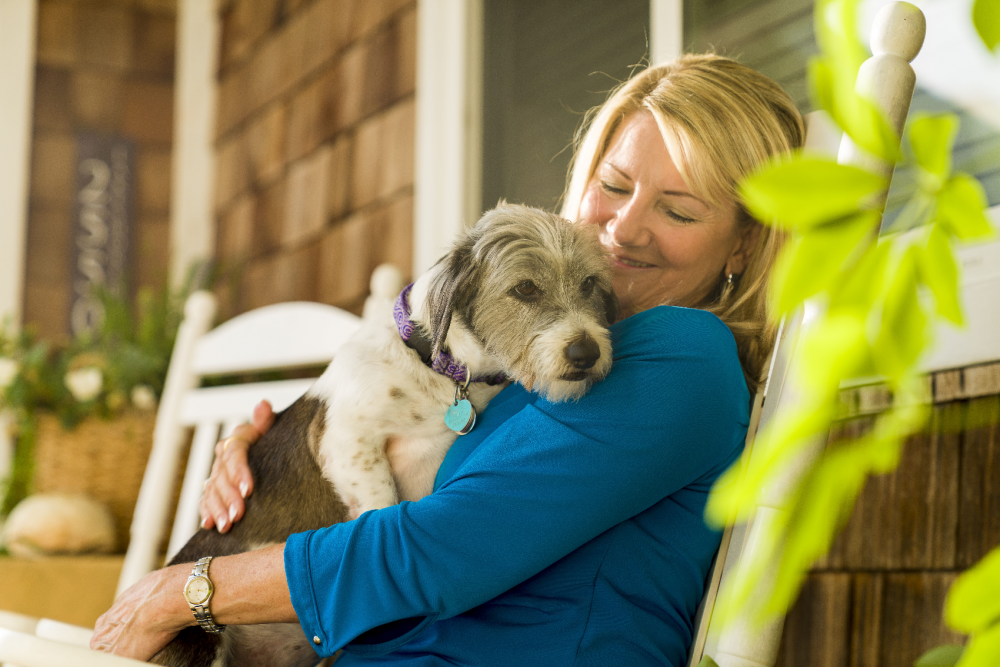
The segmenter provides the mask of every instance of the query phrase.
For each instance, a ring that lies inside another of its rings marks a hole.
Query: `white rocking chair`
[[[291,404],[313,384],[313,378],[248,383],[199,388],[203,377],[325,366],[362,323],[362,318],[329,305],[307,302],[280,303],[244,313],[209,331],[217,309],[213,294],[198,291],[188,299],[170,364],[162,400],[157,413],[154,440],[133,518],[131,538],[119,579],[117,595],[164,562],[160,550],[176,476],[176,469],[188,432],[194,430],[192,443],[165,559],[169,560],[199,528],[198,504],[203,482],[210,474],[216,442],[237,425],[248,421],[257,402],[267,398],[277,412]],[[0,664],[21,667],[124,665],[146,664],[89,650],[91,630],[47,619],[35,619],[5,612],[0,615]],[[382,318],[403,285],[399,270],[385,264],[372,274],[372,293],[365,305],[365,318]]]

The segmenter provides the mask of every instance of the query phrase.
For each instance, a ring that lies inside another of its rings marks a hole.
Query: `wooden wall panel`
[[[311,298],[359,311],[367,293],[370,274],[378,262],[390,258],[409,274],[412,249],[412,211],[399,215],[401,202],[412,208],[416,13],[414,0],[317,0],[295,3],[266,0],[231,0],[220,5],[223,35],[219,95],[216,201],[219,263],[228,276],[223,317],[274,301]]]
[[[917,658],[931,648],[946,643],[963,643],[963,637],[947,630],[942,619],[945,596],[957,574],[944,572],[889,572],[885,576],[882,605],[879,660],[878,667],[911,667]]]
[[[967,568],[974,564],[1000,543],[1000,396],[970,400],[967,407],[960,477],[960,501],[958,517],[956,567]]]
[[[963,571],[1000,544],[1000,373],[1000,362],[935,373],[926,379],[926,400],[934,402],[928,428],[905,444],[899,468],[894,473],[869,478],[843,531],[837,536],[829,553],[814,565],[799,599],[787,617],[781,649],[781,664],[845,664],[851,667],[909,666],[923,652],[943,643],[962,643],[964,639],[943,625],[943,606],[949,585]],[[892,404],[892,395],[883,387],[871,386],[842,391],[841,402],[846,418],[832,427],[829,448],[861,437],[870,431],[878,413]],[[849,618],[840,648],[836,643],[842,616]],[[836,580],[845,577],[849,579],[848,591]]]
[[[68,334],[71,283],[69,250],[72,244],[71,212],[75,182],[76,132],[118,133],[136,142],[136,189],[132,231],[132,286],[164,287],[168,261],[170,173],[176,9],[175,0],[39,0],[39,12],[31,185],[25,273],[24,318],[43,338],[59,340]]]
[[[795,613],[789,616],[785,626],[785,633],[776,667],[795,667],[801,665],[809,665],[813,667],[848,667],[851,608],[851,575],[844,573],[813,573],[807,578],[795,608]]]

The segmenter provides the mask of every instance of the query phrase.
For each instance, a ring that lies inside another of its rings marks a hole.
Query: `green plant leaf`
[[[994,231],[985,214],[987,202],[982,185],[975,178],[964,173],[959,173],[948,180],[937,196],[937,218],[953,234],[961,240],[985,239],[994,236]]]
[[[920,277],[923,283],[928,286],[934,295],[938,314],[957,325],[964,325],[964,320],[959,295],[959,279],[958,270],[947,233],[936,223],[931,229],[926,246],[918,256]]]
[[[873,303],[882,291],[888,263],[890,244],[885,242],[869,246],[847,274],[843,276],[843,281],[832,288],[830,306],[831,311],[839,309],[853,309],[868,313]]]
[[[882,312],[881,328],[873,348],[877,371],[888,377],[898,379],[915,363],[926,344],[928,319],[921,306],[917,291],[918,278],[917,259],[918,249],[914,246],[907,250],[899,262],[886,294]]]
[[[914,664],[914,667],[953,667],[958,662],[962,655],[964,648],[962,645],[943,645],[934,648],[921,655]]]
[[[784,246],[772,270],[772,303],[776,313],[782,315],[791,312],[806,299],[828,288],[838,277],[846,261],[866,237],[874,238],[880,216],[876,211],[865,211],[838,221],[814,227]]]
[[[909,139],[917,163],[921,168],[943,180],[950,176],[952,167],[952,151],[959,124],[956,114],[915,114],[909,126]]]
[[[705,509],[705,519],[710,525],[721,527],[734,516],[739,520],[747,519],[754,503],[773,474],[783,468],[797,452],[815,436],[827,430],[834,415],[834,404],[823,397],[813,397],[813,403],[809,402],[809,396],[804,396],[799,409],[779,414],[772,423],[758,431],[754,446],[762,448],[764,455],[752,457],[750,466],[744,472],[739,461],[718,477],[714,484]]]
[[[832,116],[837,110],[835,102],[835,74],[826,59],[815,55],[808,61],[808,80],[810,95],[814,108],[826,110]],[[834,122],[841,124],[839,120],[834,117]]]
[[[972,637],[956,667],[996,667],[1000,662],[1000,624],[996,624],[989,629]]]
[[[945,619],[948,625],[959,632],[968,633],[981,633],[1000,620],[1000,547],[994,549],[977,564],[962,574],[952,585],[948,593],[945,604]]]
[[[1000,4],[995,0],[975,0],[972,10],[972,19],[974,27],[988,50],[994,51],[1000,42]]]
[[[853,77],[861,63],[868,57],[868,53],[858,36],[858,8],[861,0],[817,0],[814,11],[814,26],[817,42],[833,63],[851,75],[853,84]]]
[[[881,109],[872,101],[851,91],[841,92],[837,100],[840,110],[839,116],[844,120],[843,128],[850,136],[857,146],[888,163],[895,163],[900,159],[899,138],[895,131],[890,125]]]
[[[764,169],[743,180],[740,187],[743,200],[754,215],[764,222],[795,228],[812,226],[848,215],[860,209],[867,199],[885,187],[885,180],[880,176],[856,167],[838,164],[831,159],[800,154],[792,158],[772,162]]]
[[[831,396],[837,392],[842,378],[854,375],[860,363],[866,357],[867,347],[865,336],[865,320],[854,312],[842,311],[816,320],[805,332],[797,368],[799,381],[805,386]]]

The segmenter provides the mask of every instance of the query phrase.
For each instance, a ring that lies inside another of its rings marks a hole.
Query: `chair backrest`
[[[803,447],[796,466],[790,466],[781,482],[766,490],[756,502],[749,521],[726,529],[706,586],[706,593],[696,616],[693,641],[689,655],[689,666],[697,665],[707,654],[721,667],[773,667],[776,661],[784,619],[779,617],[761,626],[749,618],[722,618],[716,611],[717,596],[730,580],[741,576],[767,557],[768,551],[757,537],[786,510],[788,491],[794,488],[824,450],[826,440],[821,438]],[[857,85],[858,92],[877,102],[899,134],[903,128],[914,88],[915,76],[908,64],[920,49],[924,35],[924,17],[918,8],[906,2],[893,2],[880,9],[872,31],[873,52],[879,53],[879,46],[892,45],[890,64],[873,57],[862,66]],[[782,323],[772,357],[767,381],[755,400],[741,464],[745,470],[753,458],[767,455],[760,443],[755,443],[755,435],[779,413],[797,404],[798,396],[794,383],[788,380],[800,334],[809,324],[811,314],[808,303],[806,308],[785,319]],[[827,151],[832,139],[837,140],[824,116],[810,114],[807,147]],[[845,136],[840,142],[838,162],[880,169],[889,178],[883,167],[873,163]],[[777,564],[769,561],[765,568],[772,573]]]
[[[197,292],[189,297],[168,372],[166,384],[157,415],[153,446],[138,498],[131,530],[131,538],[118,585],[119,594],[148,572],[162,564],[160,550],[181,450],[193,428],[191,446],[167,551],[167,559],[177,552],[198,528],[198,505],[203,483],[210,473],[216,441],[239,424],[249,421],[254,406],[263,399],[269,400],[276,412],[286,408],[312,385],[314,378],[245,383],[200,388],[202,378],[324,366],[361,325],[362,318],[332,306],[307,301],[269,305],[240,315],[210,331],[216,308],[214,296],[207,292]],[[365,310],[375,316],[383,314],[401,286],[398,270],[389,271],[396,279],[388,280],[382,267],[373,274],[373,291]]]

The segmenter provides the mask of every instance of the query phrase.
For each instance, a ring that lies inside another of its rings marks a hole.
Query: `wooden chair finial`
[[[909,62],[913,60],[919,52],[924,40],[926,28],[925,18],[920,9],[908,2],[897,1],[885,5],[877,14],[872,27],[870,45],[874,55],[895,55]]]
[[[185,318],[190,319],[204,320],[209,322],[215,317],[216,299],[209,291],[200,290],[191,294],[186,301],[184,309],[184,314]]]

